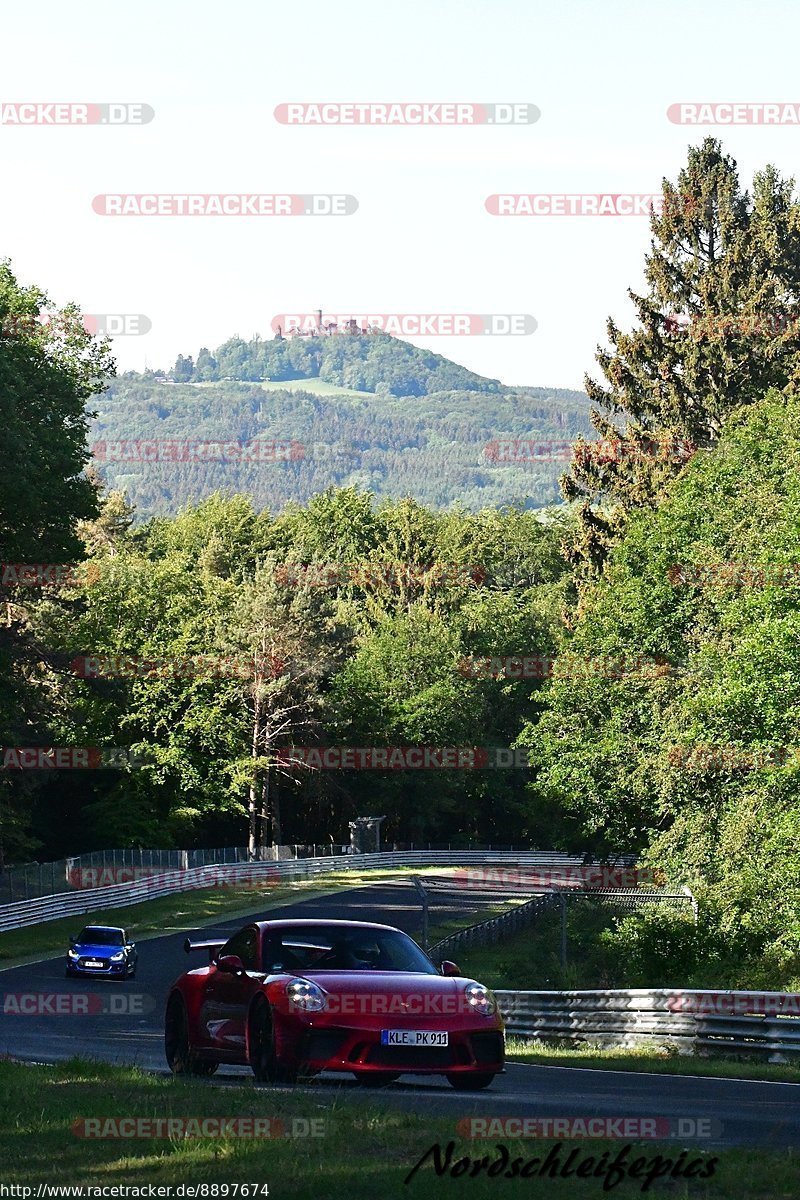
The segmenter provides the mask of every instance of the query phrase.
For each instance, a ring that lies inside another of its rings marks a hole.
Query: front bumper
[[[504,1039],[502,1031],[481,1029],[449,1031],[449,1044],[445,1047],[394,1046],[381,1045],[379,1029],[350,1028],[325,1025],[309,1029],[296,1046],[296,1064],[311,1072],[330,1071],[364,1073],[462,1074],[477,1073],[500,1073],[504,1068]]]
[[[66,960],[66,970],[71,975],[83,977],[120,977],[127,974],[130,964],[124,960],[120,963],[113,963],[102,959],[104,965],[100,967],[88,967],[79,960]]]

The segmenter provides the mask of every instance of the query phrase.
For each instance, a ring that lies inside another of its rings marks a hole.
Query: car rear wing
[[[184,944],[184,950],[187,954],[193,951],[200,950],[208,950],[209,962],[213,961],[216,953],[225,943],[225,939],[196,941],[186,937]]]

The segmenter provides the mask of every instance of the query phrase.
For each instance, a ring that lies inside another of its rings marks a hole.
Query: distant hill
[[[478,375],[444,357],[383,333],[358,333],[329,336],[281,338],[266,340],[257,337],[247,342],[237,337],[229,339],[212,354],[207,348],[201,348],[196,360],[179,356],[169,375],[175,382],[260,381],[283,381],[315,378],[353,390],[374,393],[384,392],[398,396],[417,396],[436,391],[463,390],[494,392],[501,390],[500,383]]]
[[[124,488],[141,518],[170,513],[215,491],[249,493],[257,505],[276,511],[290,501],[301,503],[330,486],[360,485],[382,496],[412,495],[430,507],[443,508],[458,503],[471,510],[515,501],[534,508],[558,502],[557,478],[565,468],[565,443],[589,429],[587,397],[581,392],[561,389],[505,387],[447,360],[385,334],[271,341],[231,339],[213,354],[202,350],[195,361],[180,357],[169,376],[153,372],[124,374],[95,403],[98,414],[90,432],[98,469],[110,486]],[[544,447],[541,462],[498,462],[491,445],[505,439],[525,439]],[[181,455],[187,443],[234,443],[232,451],[213,451],[209,461],[164,461],[164,454]],[[255,441],[267,446],[277,442],[278,461],[236,462],[236,445]],[[276,380],[276,370],[312,371],[308,374]],[[225,377],[214,380],[199,378],[209,371]],[[157,451],[160,461],[139,461]],[[560,443],[549,455],[547,443]]]

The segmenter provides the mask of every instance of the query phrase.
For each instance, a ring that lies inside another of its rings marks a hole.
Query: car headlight
[[[326,993],[315,983],[300,979],[296,979],[289,982],[286,992],[290,1007],[294,1009],[306,1012],[318,1012],[325,1009],[327,1000]]]
[[[80,953],[76,950],[71,948],[68,951],[68,957],[72,959],[77,959],[80,957]]]
[[[111,956],[110,961],[113,962],[119,962],[123,960],[125,956],[123,951],[119,951]]]
[[[476,984],[470,984],[465,989],[465,995],[468,1011],[480,1013],[482,1015],[493,1015],[497,1008],[496,1001],[491,991],[482,985]]]

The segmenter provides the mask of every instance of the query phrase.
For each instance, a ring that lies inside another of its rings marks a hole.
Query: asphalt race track
[[[488,1091],[471,1096],[456,1092],[439,1076],[420,1082],[410,1075],[382,1090],[360,1088],[350,1076],[325,1075],[304,1088],[315,1108],[324,1107],[329,1099],[370,1098],[371,1103],[454,1116],[454,1125],[466,1116],[671,1118],[681,1132],[680,1143],[702,1149],[734,1145],[767,1147],[800,1146],[800,1085],[510,1064]],[[26,1061],[59,1061],[78,1055],[165,1072],[163,1045],[163,1007],[169,985],[189,966],[203,963],[203,953],[187,956],[182,948],[187,932],[140,941],[138,978],[121,983],[64,978],[64,956],[0,972],[3,1001],[0,1029],[0,1052]],[[288,905],[263,915],[378,920],[420,937],[420,904],[410,882],[386,881]],[[495,890],[459,892],[443,877],[431,892],[431,926],[457,915],[466,924],[481,918],[481,909],[499,897]],[[92,994],[94,1005],[130,1007],[136,1011],[70,1015],[51,1011],[65,993]],[[202,1087],[248,1083],[253,1078],[246,1068],[225,1068]],[[203,928],[204,936],[229,935],[251,918],[238,917],[224,924]],[[15,997],[41,995],[35,1006],[44,1010],[30,1015],[14,1014]],[[83,920],[102,923],[101,913]]]

